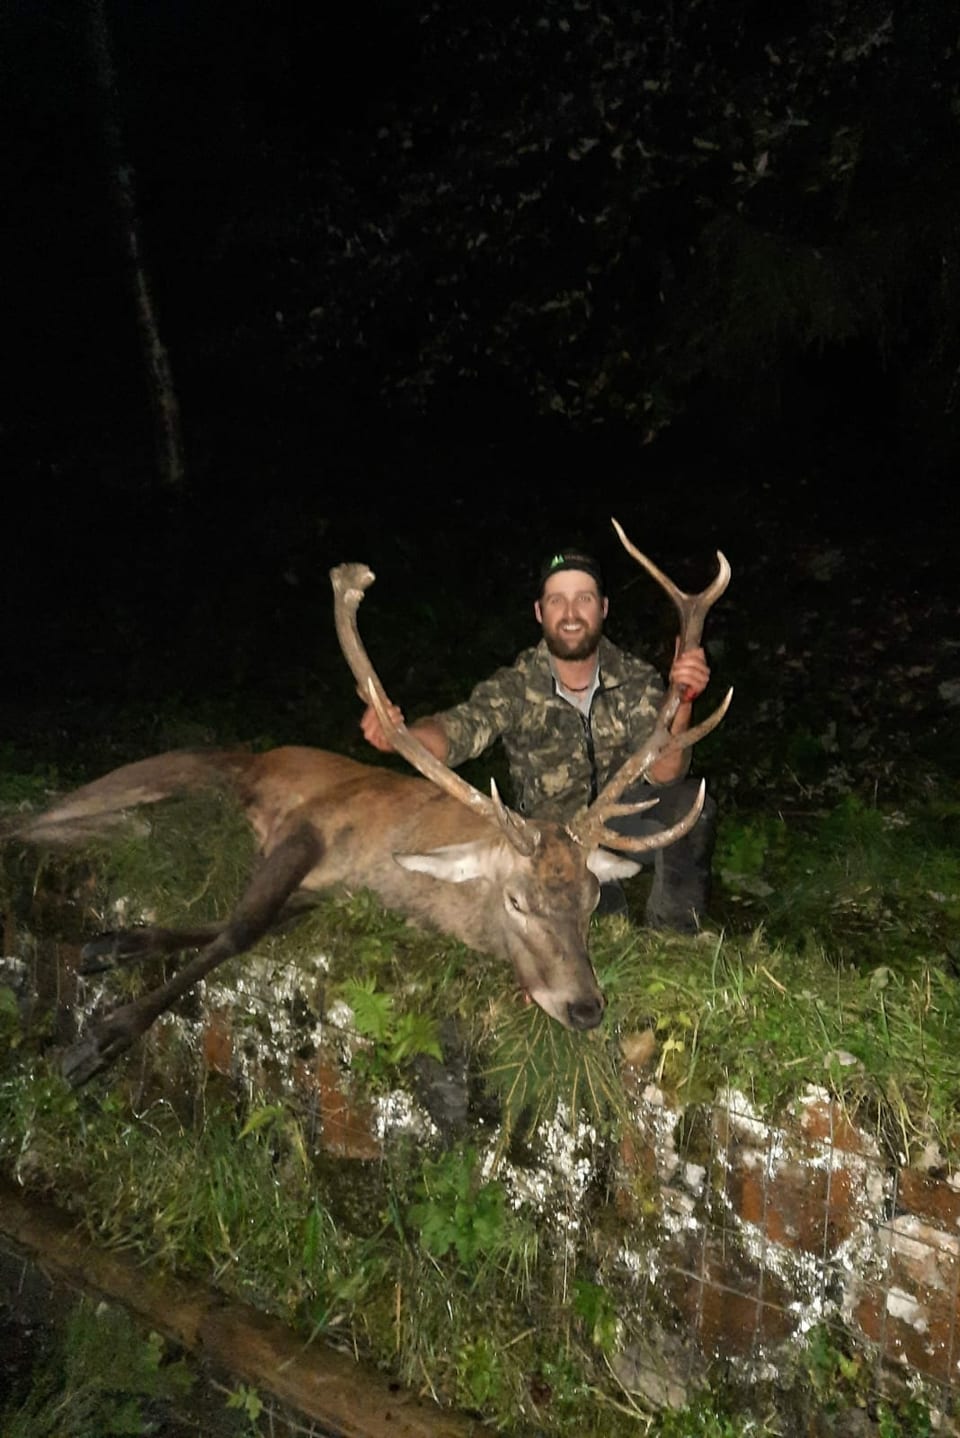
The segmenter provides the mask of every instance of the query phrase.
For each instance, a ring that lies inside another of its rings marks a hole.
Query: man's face
[[[541,626],[548,649],[558,659],[576,660],[590,657],[597,649],[608,607],[606,598],[600,597],[595,580],[586,571],[564,570],[547,578],[540,600],[535,603],[535,615]]]

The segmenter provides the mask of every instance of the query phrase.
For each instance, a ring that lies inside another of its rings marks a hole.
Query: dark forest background
[[[610,514],[686,588],[702,587],[722,546],[735,581],[709,623],[717,679],[738,684],[737,708],[712,762],[744,787],[792,772],[815,749],[820,778],[841,763],[869,784],[893,779],[907,754],[953,753],[957,692],[956,534],[951,493],[960,447],[960,77],[957,11],[944,3],[829,0],[803,5],[694,0],[682,6],[549,0],[525,7],[411,0],[275,7],[210,0],[11,0],[0,20],[5,380],[0,393],[5,651],[0,712],[8,750],[67,766],[198,739],[355,745],[357,708],[332,635],[328,567],[347,558],[367,560],[379,576],[361,622],[387,686],[410,714],[442,706],[534,638],[531,581],[541,555],[577,538],[609,567],[613,636],[667,663],[673,618],[612,538]],[[140,311],[146,285],[179,413],[181,470],[162,440]]]

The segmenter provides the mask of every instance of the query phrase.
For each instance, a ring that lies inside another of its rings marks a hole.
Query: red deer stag
[[[667,689],[651,734],[587,808],[568,824],[523,818],[503,804],[493,784],[487,797],[431,755],[403,725],[390,724],[384,693],[357,630],[357,609],[374,576],[363,564],[344,564],[332,570],[337,634],[362,696],[373,703],[398,752],[424,777],[417,778],[306,747],[283,747],[264,753],[175,751],[125,766],[84,787],[14,831],[17,837],[45,845],[75,842],[118,822],[130,808],[204,786],[225,782],[237,791],[259,843],[259,866],[231,917],[224,923],[179,930],[139,927],[100,936],[85,947],[82,960],[89,973],[161,953],[201,950],[163,985],[112,1011],[93,1025],[62,1057],[63,1073],[75,1087],[108,1067],[182,995],[224,961],[250,949],[292,904],[297,891],[317,892],[346,885],[374,890],[389,908],[511,963],[519,986],[529,998],[568,1029],[586,1030],[599,1025],[605,1005],[588,956],[587,931],[602,879],[629,876],[639,868],[630,855],[670,844],[691,829],[702,810],[703,788],[683,821],[655,836],[627,838],[606,827],[609,819],[656,803],[620,804],[623,791],[665,753],[691,746],[721,722],[730,694],[708,719],[675,737],[669,728],[683,696],[674,684]],[[632,545],[614,520],[622,544],[664,587],[680,613],[682,648],[698,645],[706,613],[728,585],[731,569],[720,553],[718,577],[700,595],[685,595]]]

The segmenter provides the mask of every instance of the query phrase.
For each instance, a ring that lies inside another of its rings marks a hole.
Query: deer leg
[[[151,958],[202,948],[212,941],[228,927],[228,921],[219,921],[191,928],[173,929],[150,925],[105,932],[90,940],[81,950],[79,973],[84,976],[93,976],[115,968],[135,965]],[[286,901],[271,923],[273,927],[301,916],[316,901],[310,897],[295,894]]]
[[[151,925],[105,932],[82,946],[79,972],[85,976],[95,975],[111,969],[139,963],[150,957],[179,952],[186,949],[201,948],[215,939],[227,926],[226,922],[217,922],[191,929],[169,929]]]
[[[62,1054],[61,1072],[72,1087],[78,1087],[113,1064],[180,997],[224,961],[250,949],[268,931],[306,875],[321,861],[324,847],[322,838],[311,825],[303,824],[288,835],[269,855],[248,887],[232,916],[200,953],[160,987],[115,1010],[91,1026],[86,1034]]]

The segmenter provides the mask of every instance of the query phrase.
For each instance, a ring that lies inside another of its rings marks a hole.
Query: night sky
[[[6,380],[0,394],[0,437],[5,475],[3,725],[20,740],[55,710],[65,730],[83,704],[195,703],[255,691],[284,713],[274,729],[324,743],[324,700],[345,677],[332,637],[327,569],[343,559],[365,559],[379,574],[363,620],[392,689],[445,702],[532,639],[530,580],[542,553],[577,538],[606,560],[626,640],[659,612],[615,547],[609,514],[688,588],[707,582],[718,546],[735,565],[730,622],[745,627],[773,602],[757,566],[785,575],[799,554],[836,550],[888,592],[956,583],[949,500],[960,446],[960,259],[957,35],[949,6],[824,3],[793,8],[703,1],[682,8],[543,6],[389,3],[342,7],[130,0],[121,5],[19,0],[0,19]],[[171,484],[157,461],[156,422],[125,236],[132,217],[179,408],[185,475]],[[789,586],[776,597],[790,650]],[[94,41],[102,21],[116,84]],[[135,207],[125,216],[118,164]]]

